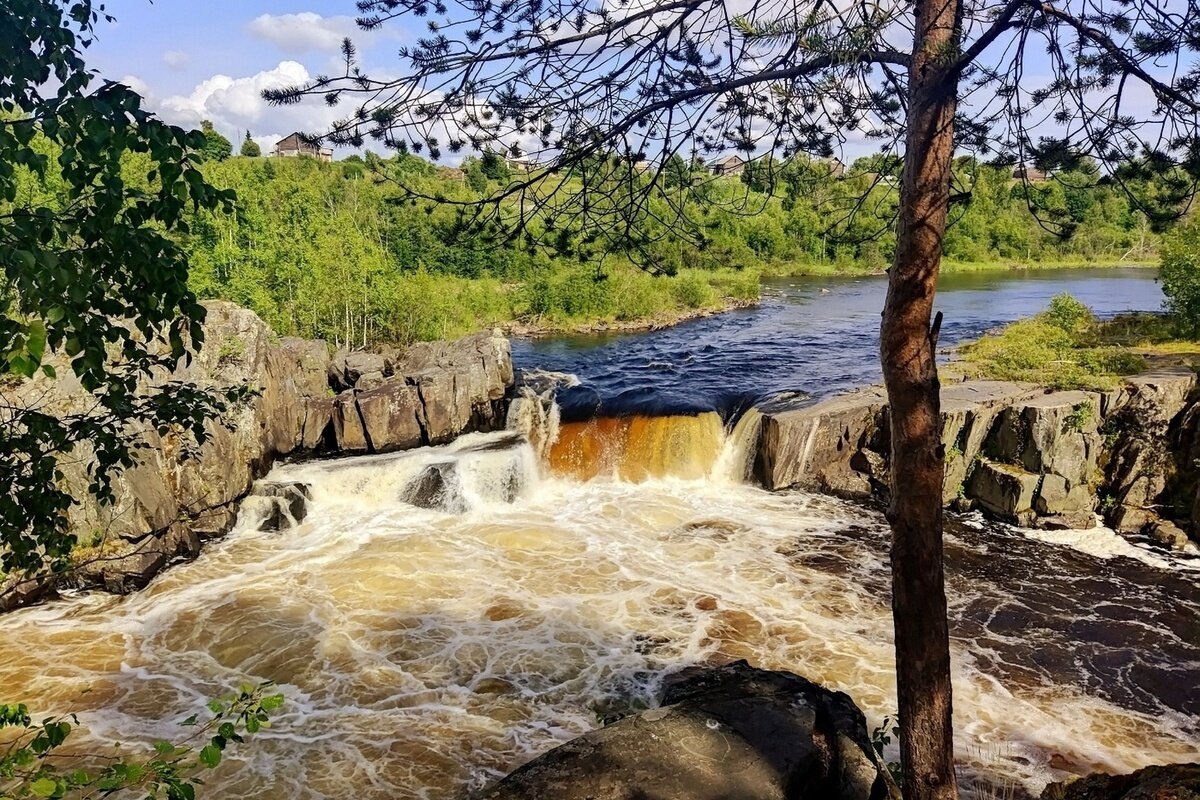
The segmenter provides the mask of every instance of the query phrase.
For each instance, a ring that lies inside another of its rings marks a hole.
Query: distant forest
[[[190,241],[193,286],[204,296],[229,298],[255,309],[280,331],[357,344],[447,337],[497,322],[522,318],[555,327],[602,319],[630,320],[756,297],[759,274],[857,273],[882,271],[889,262],[894,241],[889,222],[896,202],[896,166],[866,157],[834,174],[829,162],[797,160],[784,164],[752,162],[740,176],[715,177],[675,156],[660,179],[666,191],[686,180],[700,186],[712,207],[701,209],[703,243],[671,237],[651,237],[645,248],[670,277],[649,276],[618,255],[598,264],[560,241],[557,248],[529,247],[478,235],[459,226],[453,207],[403,201],[396,178],[428,195],[470,200],[495,191],[515,177],[509,162],[494,155],[467,159],[460,168],[439,167],[409,154],[384,160],[372,154],[327,164],[312,158],[224,158],[204,165],[212,182],[237,191],[240,211],[233,217],[205,215],[196,222]],[[956,207],[945,247],[950,264],[1007,266],[1058,262],[1145,263],[1154,259],[1159,235],[1122,189],[1086,163],[1037,183],[1014,180],[1012,167],[988,166],[962,159],[958,173],[971,184],[971,201]],[[1136,190],[1154,193],[1154,181],[1142,181]]]

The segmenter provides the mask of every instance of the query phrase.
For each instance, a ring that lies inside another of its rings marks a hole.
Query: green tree
[[[486,150],[482,155],[481,162],[481,168],[484,175],[490,180],[503,182],[507,182],[511,176],[511,171],[505,159],[490,150]]]
[[[222,399],[187,384],[169,383],[151,391],[139,387],[156,370],[172,370],[188,357],[186,344],[202,345],[204,311],[187,284],[188,260],[175,235],[187,231],[192,212],[230,210],[234,194],[213,188],[197,168],[207,137],[164,124],[143,108],[140,96],[124,84],[100,80],[84,63],[83,52],[93,39],[102,8],[87,0],[9,0],[0,27],[0,114],[0,267],[3,271],[0,324],[0,379],[13,383],[41,373],[55,375],[48,356],[56,352],[67,358],[75,377],[97,400],[94,413],[64,417],[33,407],[5,407],[0,441],[0,570],[13,573],[65,568],[76,538],[68,532],[66,512],[75,500],[58,484],[58,459],[84,441],[95,451],[91,490],[102,499],[110,499],[113,472],[134,463],[137,446],[124,432],[131,421],[156,429],[181,428],[203,437],[204,421],[222,409]]]
[[[683,157],[677,153],[673,153],[662,169],[662,178],[664,189],[674,189],[691,185],[691,169]]]
[[[1192,222],[1167,237],[1162,249],[1160,271],[1160,278],[1165,296],[1167,309],[1174,314],[1181,331],[1185,335],[1192,337],[1200,336],[1200,224]]]
[[[200,151],[204,160],[223,161],[232,155],[232,145],[229,140],[216,130],[212,122],[204,119],[201,123],[201,131],[205,141]]]
[[[464,173],[467,184],[476,192],[481,194],[487,190],[488,184],[488,178],[484,171],[480,159],[472,157],[465,160],[463,167]]]
[[[262,157],[261,148],[251,137],[251,132],[247,130],[240,148],[240,155],[244,157],[255,158]]]

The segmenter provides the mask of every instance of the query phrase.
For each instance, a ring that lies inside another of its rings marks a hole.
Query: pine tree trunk
[[[953,122],[957,97],[957,80],[945,66],[955,58],[961,23],[961,0],[918,0],[909,88],[908,124],[895,259],[889,274],[889,287],[881,328],[881,358],[890,407],[892,445],[890,506],[887,514],[892,530],[893,611],[895,634],[901,750],[905,800],[951,800],[958,797],[954,771],[950,663],[942,545],[942,491],[945,452],[941,442],[940,389],[936,364],[936,327],[930,323],[948,211],[950,173],[954,151]]]

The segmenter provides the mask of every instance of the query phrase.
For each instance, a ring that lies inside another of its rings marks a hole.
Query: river
[[[570,469],[549,469],[530,445],[505,434],[471,435],[449,446],[393,455],[279,466],[271,477],[309,482],[314,492],[309,517],[294,531],[260,534],[247,511],[232,534],[130,597],[82,596],[1,616],[3,700],[21,699],[39,712],[78,710],[88,732],[102,740],[180,738],[175,721],[203,710],[204,700],[244,681],[275,680],[289,699],[272,728],[233,752],[210,780],[204,796],[262,798],[458,798],[615,712],[650,700],[664,674],[689,664],[747,658],[762,666],[789,669],[851,693],[874,725],[895,708],[885,524],[877,512],[802,492],[771,494],[737,480],[740,440],[717,425],[702,435],[687,433],[700,476],[645,470],[639,483],[603,474],[582,482]],[[953,520],[947,538],[958,753],[965,785],[975,776],[1036,790],[1048,780],[1096,769],[1127,771],[1151,762],[1194,760],[1200,745],[1200,573],[1192,564],[1102,531],[1033,534],[966,518]],[[787,390],[819,395],[875,378],[874,339],[883,285],[867,281],[774,281],[763,307],[640,336],[517,343],[517,365],[575,372],[605,402],[718,407],[735,394],[759,397]],[[1104,313],[1157,306],[1161,300],[1151,272],[1073,272],[951,279],[940,299],[947,343],[1040,308],[1051,295],[1069,289]],[[455,513],[416,509],[398,499],[428,465],[452,465]]]

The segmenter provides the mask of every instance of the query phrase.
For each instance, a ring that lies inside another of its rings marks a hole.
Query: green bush
[[[1166,308],[1175,315],[1181,333],[1190,337],[1200,336],[1200,224],[1192,223],[1177,230],[1167,238],[1162,248],[1160,278],[1166,299]]]
[[[718,299],[716,290],[699,272],[687,271],[676,276],[672,285],[672,293],[678,302],[686,308],[697,309],[714,305]]]
[[[1113,326],[1111,337],[1105,323],[1099,323],[1085,305],[1069,295],[1061,295],[1053,299],[1049,308],[1032,319],[1021,320],[962,348],[963,359],[978,376],[994,379],[1028,381],[1059,389],[1109,388],[1117,384],[1119,376],[1133,374],[1145,369],[1146,363],[1144,356],[1111,342],[1127,334],[1128,325],[1118,320]]]
[[[1091,329],[1095,324],[1096,320],[1090,309],[1080,301],[1069,294],[1064,293],[1056,296],[1052,299],[1049,308],[1039,316],[1048,323],[1074,336],[1080,335]]]
[[[611,277],[613,298],[617,319],[624,321],[629,321],[647,318],[662,310],[667,292],[661,284],[663,280],[640,270],[627,269],[619,271]]]
[[[1037,369],[1064,358],[1073,345],[1072,337],[1060,327],[1038,319],[1020,320],[1008,326],[999,334],[982,338],[964,350],[971,361],[989,364],[998,377],[1009,379],[1019,379],[1021,374],[1027,371]]]

